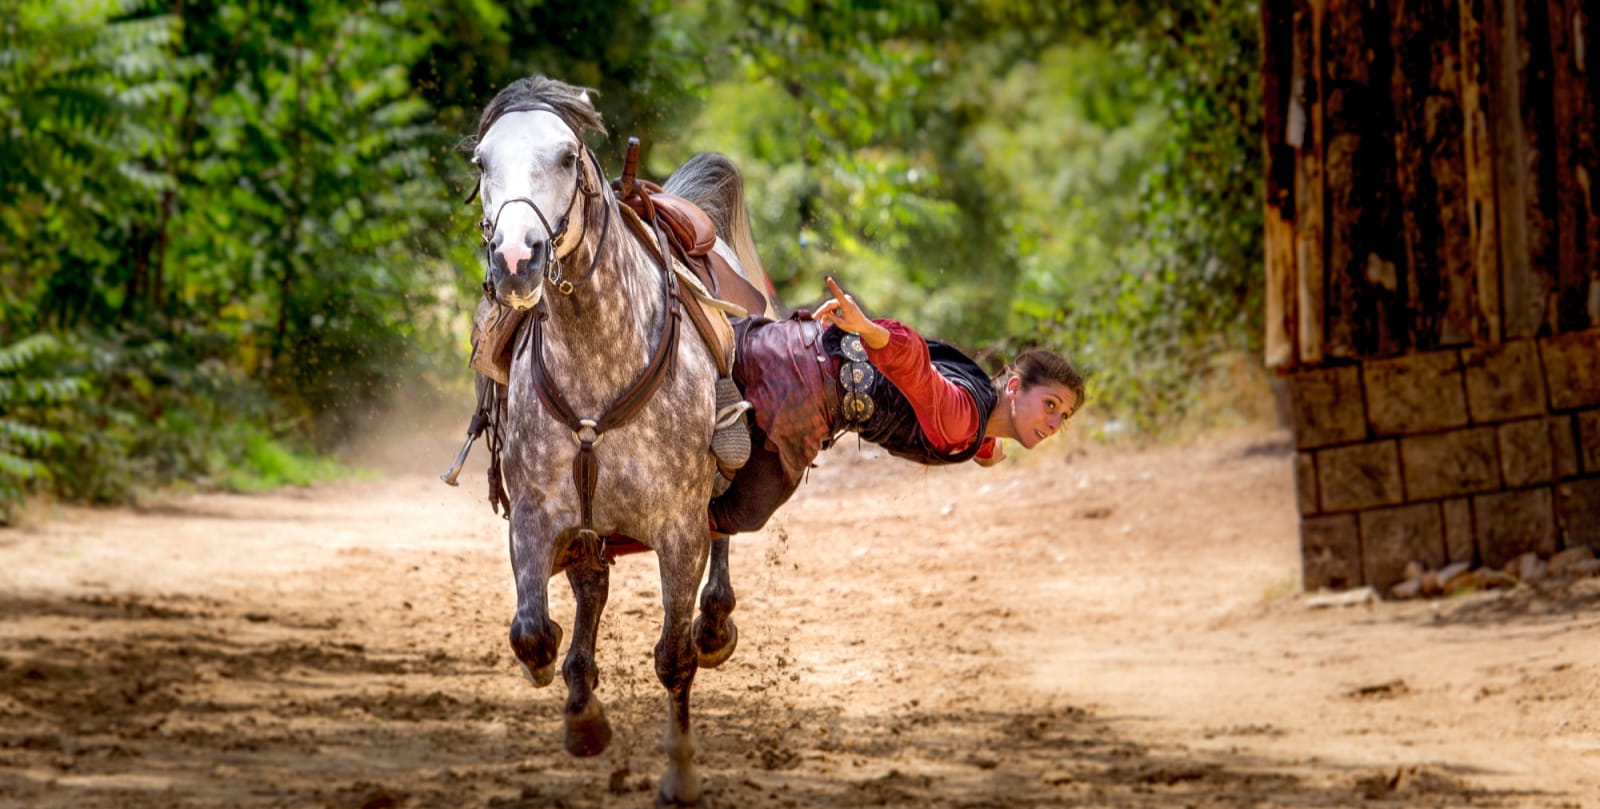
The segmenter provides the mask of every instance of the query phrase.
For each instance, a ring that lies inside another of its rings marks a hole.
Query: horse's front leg
[[[555,536],[549,529],[549,522],[527,496],[518,496],[512,508],[510,524],[510,554],[519,602],[510,629],[510,642],[515,655],[529,679],[539,688],[552,682],[562,633],[560,626],[550,618],[548,604],[548,584],[554,564]]]
[[[690,724],[689,696],[698,665],[698,655],[691,629],[695,599],[706,565],[709,541],[702,526],[687,525],[672,533],[657,546],[664,610],[662,635],[655,649],[656,672],[668,695],[669,718],[664,745],[669,764],[661,780],[658,805],[678,807],[701,805],[702,792],[694,763],[695,747]]]
[[[608,599],[609,581],[609,565],[594,568],[586,560],[567,569],[567,577],[574,593],[576,604],[574,633],[562,671],[569,693],[565,709],[565,748],[574,756],[592,756],[603,752],[611,740],[612,732],[601,701],[593,694],[598,682],[598,669],[595,659],[595,649],[601,615]]]
[[[701,667],[716,668],[730,658],[737,645],[738,633],[731,616],[736,604],[735,594],[731,586],[728,557],[730,540],[727,536],[714,534],[711,542],[709,574],[700,599],[700,614],[694,621],[693,632],[698,652],[698,662]]]

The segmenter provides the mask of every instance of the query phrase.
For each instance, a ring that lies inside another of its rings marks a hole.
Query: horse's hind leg
[[[730,658],[737,645],[738,633],[731,616],[737,602],[731,585],[728,560],[729,540],[727,536],[715,535],[712,540],[708,579],[700,597],[700,615],[694,620],[693,633],[698,651],[698,664],[706,668],[716,668]]]
[[[510,532],[510,555],[516,583],[518,606],[510,628],[510,642],[515,655],[529,679],[539,688],[552,682],[562,633],[560,626],[548,616],[548,584],[553,564],[553,541],[527,498],[519,498],[512,510]]]
[[[595,649],[600,618],[608,599],[609,579],[609,566],[592,567],[585,561],[568,569],[567,576],[575,595],[576,607],[572,640],[562,671],[569,693],[565,709],[565,748],[574,756],[592,756],[603,752],[611,740],[612,732],[601,701],[593,694],[598,682],[598,669],[595,659]]]
[[[662,634],[655,651],[656,671],[669,696],[669,720],[664,744],[669,766],[661,779],[658,806],[701,806],[701,789],[694,765],[695,747],[690,724],[689,696],[698,665],[698,656],[691,630],[695,596],[706,564],[707,544],[703,527],[694,532],[683,531],[663,542],[657,549],[661,575],[664,612]]]

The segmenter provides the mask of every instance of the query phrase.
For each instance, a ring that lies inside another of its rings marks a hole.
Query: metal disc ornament
[[[849,362],[841,369],[840,376],[841,382],[847,391],[865,394],[869,393],[870,388],[876,377],[877,373],[873,366],[864,362]]]
[[[864,362],[868,357],[860,335],[848,334],[842,338],[840,345],[842,354],[851,361]]]
[[[842,415],[847,422],[858,424],[866,422],[873,414],[875,407],[871,398],[863,393],[852,391],[845,394],[841,402]]]

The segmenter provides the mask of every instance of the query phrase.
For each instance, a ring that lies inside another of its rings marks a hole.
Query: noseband
[[[577,179],[565,210],[554,228],[536,203],[528,197],[516,197],[505,200],[497,207],[493,221],[487,218],[480,220],[480,233],[486,256],[486,266],[492,266],[493,258],[490,243],[493,234],[498,228],[498,221],[505,207],[513,203],[525,203],[531,208],[549,235],[550,247],[539,270],[546,282],[563,295],[570,295],[577,287],[591,280],[608,236],[611,217],[611,207],[602,203],[603,223],[600,237],[587,270],[575,281],[566,278],[557,255],[566,235],[571,213],[581,192],[584,200],[584,231],[580,233],[580,240],[587,231],[589,220],[589,201],[600,196],[600,190],[591,184],[587,174],[580,168]],[[574,129],[596,177],[604,184],[603,171],[594,152],[582,143],[581,135]],[[507,107],[501,114],[520,111],[547,111],[565,121],[558,111],[545,104]],[[466,201],[470,203],[477,197],[482,185],[482,174]],[[492,285],[486,277],[484,284],[485,293],[494,298]]]

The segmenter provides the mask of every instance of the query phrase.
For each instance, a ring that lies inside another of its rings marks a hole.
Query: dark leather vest
[[[881,446],[895,456],[926,464],[959,463],[973,458],[982,444],[982,432],[998,400],[989,377],[977,363],[952,346],[932,339],[926,341],[933,367],[943,377],[968,391],[974,400],[978,414],[978,436],[964,449],[954,453],[942,452],[932,445],[918,423],[914,409],[906,398],[880,371],[869,389],[875,410],[863,425],[852,426],[862,439]],[[840,346],[844,332],[831,326],[823,333],[823,344],[828,353],[844,362]],[[845,426],[841,418],[838,425]]]

